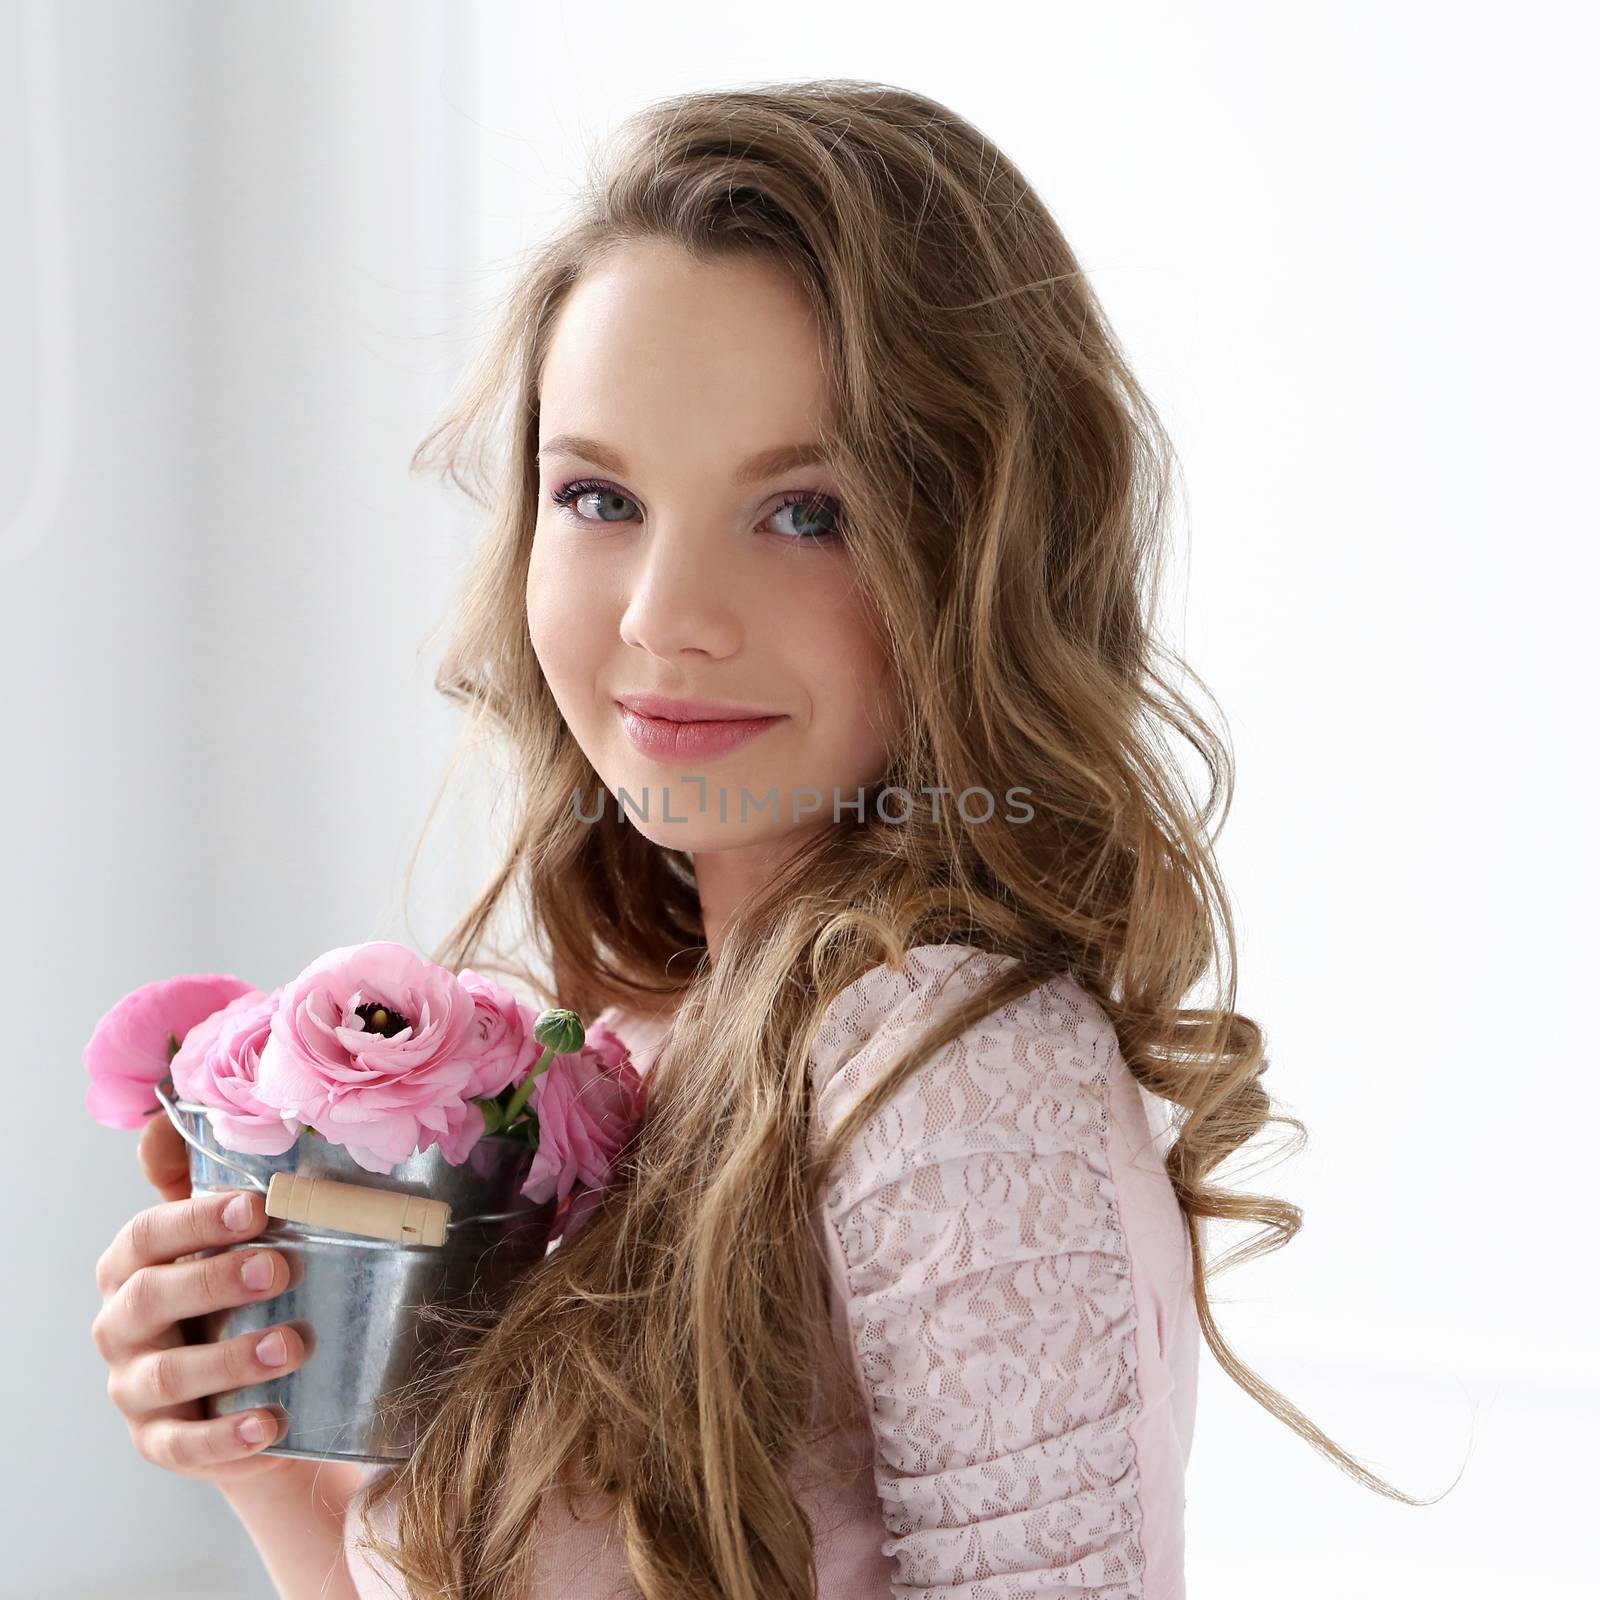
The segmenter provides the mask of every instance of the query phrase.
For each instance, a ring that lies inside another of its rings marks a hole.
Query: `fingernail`
[[[238,1424],[238,1435],[243,1444],[252,1445],[260,1443],[265,1438],[265,1429],[260,1419],[253,1415],[247,1417]]]
[[[287,1355],[286,1343],[281,1331],[273,1330],[260,1340],[255,1348],[256,1355],[262,1363],[271,1366],[283,1364]]]
[[[264,1254],[255,1254],[242,1266],[241,1277],[247,1287],[257,1290],[267,1288],[273,1280],[274,1270],[271,1258]]]
[[[248,1197],[242,1194],[231,1199],[223,1209],[222,1218],[227,1227],[236,1231],[244,1231],[249,1228],[251,1221],[251,1205]]]

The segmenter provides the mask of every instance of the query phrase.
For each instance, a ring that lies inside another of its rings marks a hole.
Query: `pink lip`
[[[661,720],[681,722],[742,721],[769,719],[777,715],[758,708],[740,705],[729,705],[691,698],[675,698],[650,694],[625,694],[617,697],[618,703],[645,717]]]
[[[784,715],[729,716],[727,707],[714,707],[717,715],[681,721],[681,709],[686,706],[699,710],[706,702],[668,702],[680,715],[669,717],[648,714],[635,709],[635,703],[651,698],[630,696],[618,701],[619,713],[626,736],[640,753],[659,761],[678,762],[720,756],[744,744],[785,719]]]

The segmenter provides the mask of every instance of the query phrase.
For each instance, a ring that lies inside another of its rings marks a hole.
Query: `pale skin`
[[[775,266],[745,260],[700,265],[672,245],[654,241],[628,245],[576,284],[559,317],[541,383],[538,511],[526,594],[530,640],[560,711],[611,796],[624,789],[651,814],[628,819],[658,843],[691,853],[712,961],[741,904],[798,842],[833,821],[833,797],[849,802],[883,775],[901,718],[850,559],[847,513],[826,463],[795,465],[742,482],[741,471],[755,455],[814,442],[824,400],[817,330],[805,299]],[[261,1288],[242,1279],[243,1250],[193,1260],[196,1251],[249,1241],[267,1224],[262,1196],[249,1194],[241,1230],[222,1219],[228,1195],[190,1195],[187,1150],[166,1116],[154,1116],[140,1135],[140,1165],[161,1199],[125,1224],[96,1264],[102,1303],[91,1332],[135,1450],[155,1466],[218,1484],[255,1541],[280,1592],[353,1597],[340,1549],[343,1511],[363,1475],[359,1465],[260,1455],[280,1427],[267,1411],[205,1420],[203,1398],[295,1369],[309,1354],[296,1328],[281,1324],[282,1359],[265,1360],[262,1335],[189,1346],[179,1323],[204,1312],[271,1298],[288,1285],[288,1264],[278,1251],[251,1252],[271,1268]],[[646,692],[758,708],[782,719],[750,742],[726,753],[671,761],[643,754],[627,738],[615,695]],[[600,442],[615,459],[602,461],[554,441],[563,434]],[[550,497],[581,478],[602,483],[563,508]],[[740,790],[760,800],[776,789],[780,804],[741,815]],[[794,818],[796,795],[818,793],[821,808]],[[266,1424],[259,1442],[240,1434],[247,1416]]]
[[[740,469],[759,453],[814,442],[824,394],[816,323],[802,294],[775,265],[748,260],[699,263],[673,244],[634,241],[578,281],[557,320],[540,387],[538,511],[526,592],[530,639],[552,695],[609,795],[583,797],[585,816],[624,790],[650,817],[627,811],[629,821],[657,843],[691,853],[712,961],[740,904],[788,852],[816,829],[853,823],[854,809],[833,818],[834,795],[848,803],[883,774],[898,726],[887,665],[874,639],[848,550],[848,513],[826,464],[800,465],[742,483]],[[784,720],[735,750],[681,760],[645,755],[629,741],[615,697],[628,692],[702,699],[780,714]],[[607,447],[608,461],[561,441],[573,435]],[[564,507],[551,497],[586,479],[594,483]],[[808,814],[798,791],[820,793],[820,807]],[[775,789],[781,803],[760,811],[755,804]]]

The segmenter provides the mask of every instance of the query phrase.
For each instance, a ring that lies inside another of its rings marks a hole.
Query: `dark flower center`
[[[370,1002],[356,1007],[357,1014],[362,1018],[364,1028],[368,1031],[380,1034],[386,1038],[392,1038],[411,1024],[401,1013],[390,1010],[377,1002]]]

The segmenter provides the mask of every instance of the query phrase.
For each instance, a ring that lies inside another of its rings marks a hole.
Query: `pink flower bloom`
[[[508,1087],[518,1086],[544,1055],[544,1048],[533,1036],[536,1012],[493,979],[466,968],[457,975],[460,983],[472,995],[475,1006],[476,1065],[474,1078],[466,1093],[472,1098],[496,1098]]]
[[[191,1029],[244,993],[253,992],[252,986],[234,975],[197,974],[155,981],[130,992],[101,1018],[82,1054],[90,1080],[85,1101],[91,1116],[107,1126],[129,1129],[141,1128],[150,1113],[161,1109],[153,1088],[168,1075],[172,1039],[181,1044]]]
[[[229,1150],[266,1155],[281,1154],[293,1145],[301,1129],[300,1122],[263,1103],[255,1092],[260,1053],[269,1035],[270,1023],[282,990],[267,995],[252,989],[191,1028],[171,1064],[173,1082],[180,1099],[204,1105],[217,1141]]]
[[[595,1023],[586,1031],[584,1048],[594,1052],[605,1071],[613,1074],[619,1071],[624,1063],[630,1062],[630,1054],[627,1046],[611,1028],[603,1023]]]
[[[438,1142],[447,1160],[458,1164],[485,1130],[481,1113],[468,1099],[477,1075],[477,1009],[473,994],[454,975],[395,942],[376,941],[333,949],[312,963],[284,989],[261,1054],[256,1083],[258,1099],[342,1145],[363,1169],[387,1174],[396,1164]]]
[[[469,1099],[459,1103],[447,1102],[443,1108],[445,1127],[437,1136],[437,1142],[445,1160],[452,1165],[461,1165],[466,1161],[473,1148],[484,1136],[486,1127],[482,1110]]]
[[[533,1095],[538,1123],[538,1146],[521,1194],[538,1204],[556,1196],[564,1226],[573,1229],[597,1202],[572,1196],[575,1183],[597,1191],[607,1183],[612,1165],[634,1130],[645,1104],[645,1086],[629,1058],[626,1045],[603,1023],[590,1028],[582,1048],[575,1054],[554,1056]]]

